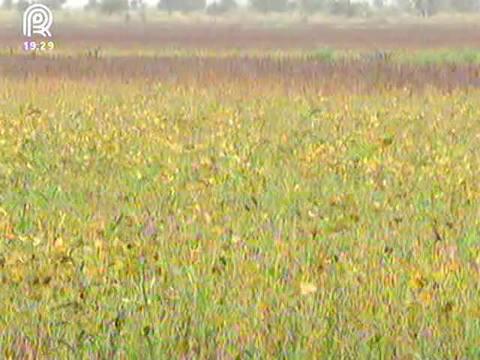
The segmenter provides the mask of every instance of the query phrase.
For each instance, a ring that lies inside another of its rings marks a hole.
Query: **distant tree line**
[[[421,16],[428,17],[442,11],[474,12],[475,12],[480,10],[480,0],[399,0],[400,5],[404,7],[410,7],[410,9],[414,11]]]
[[[348,0],[249,0],[249,6],[252,10],[262,13],[270,13],[294,11],[301,12],[306,16],[320,12],[338,15],[357,16],[388,8],[397,9],[416,14],[423,17],[428,17],[443,11],[472,12],[480,11],[480,0],[397,0],[393,2],[385,0],[375,0],[371,3]],[[216,0],[207,3],[207,0],[159,0],[157,8],[170,14],[177,12],[188,13],[198,11],[205,11],[209,14],[220,15],[235,10],[238,6],[236,0]],[[85,10],[95,10],[107,14],[132,11],[137,11],[145,15],[145,5],[142,0],[89,0]],[[35,1],[43,3],[54,9],[60,9],[64,4],[66,0],[39,0]],[[17,0],[16,5],[17,9],[23,11],[33,0]],[[13,0],[3,0],[2,7],[8,10],[14,8]]]
[[[311,14],[323,12],[338,15],[346,15],[353,16],[368,12],[372,12],[390,7],[427,17],[442,11],[473,12],[480,11],[480,0],[398,0],[392,3],[385,0],[375,0],[371,3],[366,1],[338,0],[249,0],[249,7],[254,10],[261,13],[287,12],[290,11],[300,11],[306,14]],[[207,6],[206,0],[159,0],[158,9],[171,13],[176,12],[183,12],[187,13],[193,11],[205,10],[210,13],[218,14],[227,12],[235,9],[237,6],[236,0],[217,0],[211,3]]]
[[[2,6],[2,8],[6,10],[12,10],[15,6],[18,10],[23,12],[32,2],[25,0],[18,0],[14,7],[14,4],[12,0],[4,0]],[[50,9],[55,10],[59,9],[64,5],[66,0],[44,0],[40,1],[36,1],[34,2],[41,3],[47,5]]]

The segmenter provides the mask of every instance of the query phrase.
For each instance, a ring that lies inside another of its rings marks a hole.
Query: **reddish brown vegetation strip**
[[[445,25],[431,24],[401,25],[350,25],[346,27],[322,24],[308,25],[292,25],[277,29],[234,25],[204,25],[158,24],[134,25],[104,25],[96,27],[84,27],[65,25],[58,25],[55,29],[55,39],[61,46],[80,47],[89,47],[93,46],[114,47],[148,46],[156,48],[167,47],[215,48],[307,48],[327,46],[337,48],[371,49],[416,48],[475,47],[480,46],[480,26],[472,25]],[[11,46],[19,46],[23,40],[17,27],[8,28],[0,26],[0,47]]]
[[[287,88],[300,88],[317,89],[328,93],[344,90],[350,92],[361,92],[388,89],[422,89],[429,86],[448,91],[460,88],[480,88],[480,65],[467,64],[461,65],[438,64],[434,65],[399,64],[386,61],[360,61],[348,60],[333,62],[312,59],[284,58],[229,57],[225,58],[195,57],[140,57],[130,56],[106,58],[78,57],[60,57],[56,58],[24,56],[2,56],[0,60],[0,76],[19,79],[36,77],[40,78],[47,77],[51,79],[95,80],[100,79],[120,81],[131,81],[140,80],[148,82],[158,81],[185,84],[197,83],[206,87],[227,82],[242,82],[250,84],[280,84]]]

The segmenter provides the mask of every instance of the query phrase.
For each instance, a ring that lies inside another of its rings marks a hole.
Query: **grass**
[[[452,49],[434,50],[436,51],[428,50],[422,50],[414,53],[404,52],[394,53],[394,57],[399,61],[420,64],[440,64],[444,63],[457,64],[480,64],[480,51],[472,48],[471,49],[467,49],[451,50]]]
[[[125,48],[107,49],[97,58],[66,49],[49,56],[28,57],[0,50],[0,356],[6,358],[137,358],[166,359],[243,358],[266,359],[289,358],[431,359],[480,357],[480,314],[479,285],[480,265],[479,188],[480,99],[477,50],[394,50],[391,59],[371,61],[371,51],[329,48],[265,50],[167,48],[162,50]]]
[[[222,96],[213,87],[147,86],[142,82],[114,85],[98,81],[93,88],[71,81],[41,83],[3,80],[1,98],[13,99],[0,112],[0,280],[3,286],[0,295],[0,347],[5,357],[80,358],[135,358],[144,353],[153,358],[410,358],[473,358],[480,354],[478,280],[480,265],[479,230],[478,93],[445,94],[434,90],[415,98],[397,94],[318,97],[309,93],[286,97],[280,90],[261,97],[240,95],[238,83]]]

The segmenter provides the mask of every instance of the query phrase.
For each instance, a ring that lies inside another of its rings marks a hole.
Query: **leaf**
[[[308,283],[302,282],[300,285],[300,292],[302,296],[307,296],[313,294],[317,291],[317,287],[316,285],[312,283]]]

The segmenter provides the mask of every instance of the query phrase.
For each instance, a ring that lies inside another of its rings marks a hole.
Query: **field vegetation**
[[[56,358],[113,359],[117,358],[186,359],[310,359],[474,359],[480,357],[480,185],[480,89],[479,55],[468,27],[450,32],[451,44],[440,37],[427,48],[420,43],[402,47],[402,32],[385,52],[374,45],[386,43],[390,34],[365,30],[365,45],[346,49],[341,36],[329,38],[329,47],[313,47],[314,36],[299,29],[289,34],[257,28],[258,37],[228,33],[218,43],[207,30],[197,33],[197,48],[183,26],[176,36],[147,32],[145,48],[131,49],[136,33],[107,47],[93,40],[64,37],[65,47],[49,55],[21,55],[10,30],[0,31],[0,201],[0,357],[17,359]]]

